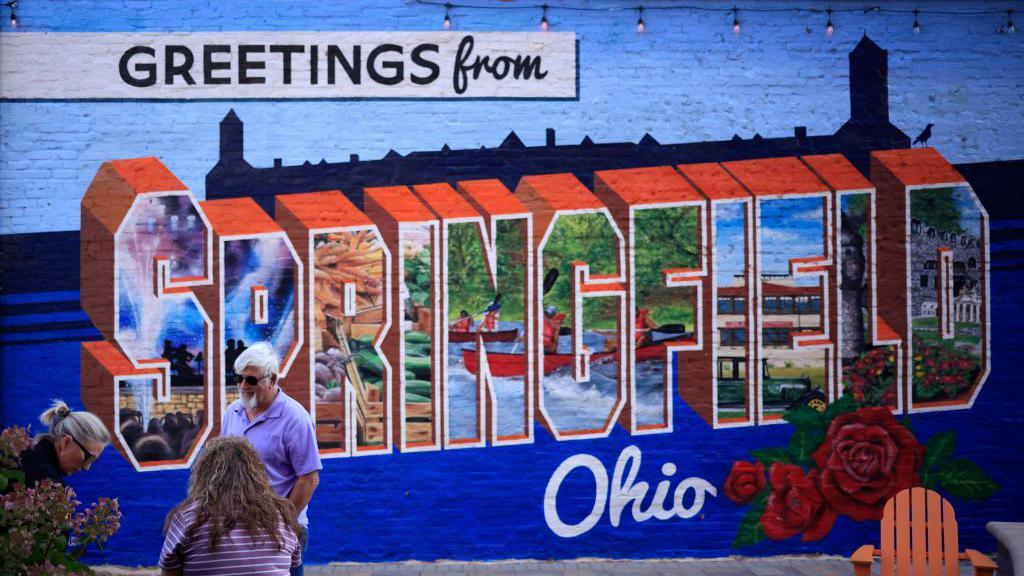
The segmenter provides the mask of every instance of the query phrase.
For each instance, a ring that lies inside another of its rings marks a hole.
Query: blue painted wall
[[[553,3],[548,16],[554,30],[576,31],[580,44],[579,101],[430,102],[0,103],[0,233],[5,235],[78,230],[81,197],[102,161],[155,154],[202,199],[205,176],[217,158],[217,125],[230,105],[246,122],[246,160],[263,167],[282,156],[286,164],[346,160],[351,152],[371,160],[393,148],[401,152],[496,145],[512,129],[529,145],[542,144],[546,127],[557,128],[559,142],[577,142],[587,134],[597,142],[637,141],[647,131],[662,142],[721,140],[738,135],[788,136],[794,125],[806,125],[811,135],[833,133],[849,115],[847,55],[865,31],[888,52],[891,121],[913,137],[928,122],[936,123],[933,145],[953,163],[1002,160],[1024,157],[1024,142],[1018,124],[1024,116],[1024,34],[997,35],[1006,15],[922,16],[922,34],[911,33],[912,16],[845,13],[834,16],[836,34],[824,36],[824,14],[743,13],[741,35],[731,33],[731,15],[647,11],[647,33],[636,35],[634,11],[570,12]],[[673,434],[631,437],[618,427],[607,440],[558,442],[539,429],[534,445],[328,460],[310,510],[312,541],[307,561],[347,560],[727,556],[743,511],[721,496],[709,499],[698,519],[635,523],[627,513],[616,529],[604,519],[584,536],[569,540],[556,537],[544,523],[542,501],[549,476],[566,457],[593,453],[610,471],[623,447],[636,444],[645,456],[639,479],[656,484],[664,461],[678,465],[676,477],[699,476],[721,486],[734,460],[749,459],[751,449],[783,445],[792,431],[788,426],[713,431],[677,398]],[[992,375],[972,410],[912,416],[915,434],[923,441],[936,432],[957,429],[957,454],[975,460],[1002,488],[987,502],[956,502],[963,543],[986,551],[994,548],[983,522],[1024,519],[1024,486],[1017,473],[1024,465],[1018,438],[1023,423],[1016,365],[1024,323],[1020,233],[1024,220],[993,221]],[[51,3],[21,0],[19,31],[439,30],[443,9],[398,1],[316,2],[223,1]],[[94,563],[156,564],[164,513],[185,494],[186,471],[139,474],[110,450],[93,471],[71,479],[82,501],[117,495],[125,515],[124,527],[106,552],[89,556]],[[3,424],[32,422],[53,396],[79,401],[79,337],[96,333],[70,330],[68,341],[0,346],[0,414]],[[842,519],[822,542],[765,541],[740,553],[754,555],[808,552],[844,554],[877,538],[877,523]],[[536,30],[540,10],[452,10],[457,31]],[[591,506],[593,483],[573,474],[560,500],[563,519],[581,518]],[[928,9],[970,10],[1011,6],[1004,2],[930,2]],[[31,272],[47,259],[6,257],[3,266]],[[29,297],[5,293],[0,305],[9,309]],[[790,7],[793,3],[756,3],[756,7]],[[886,7],[912,9],[916,4],[895,2]],[[858,7],[859,3],[833,2],[834,7]],[[49,293],[48,285],[36,285],[32,292]],[[59,294],[56,300],[76,300],[75,294]]]

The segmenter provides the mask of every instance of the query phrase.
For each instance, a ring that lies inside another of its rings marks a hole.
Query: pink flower
[[[0,432],[0,468],[5,469],[16,468],[19,462],[19,455],[31,445],[31,441],[27,429],[17,426],[11,426]]]

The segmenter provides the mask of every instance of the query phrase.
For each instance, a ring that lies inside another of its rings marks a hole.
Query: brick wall
[[[899,416],[923,446],[956,430],[954,462],[972,461],[998,488],[984,499],[945,489],[957,510],[963,545],[989,551],[995,546],[982,526],[989,520],[1010,520],[1024,516],[1024,490],[1016,473],[1024,463],[1016,441],[1021,423],[1016,367],[1024,316],[1019,243],[1022,233],[1021,138],[1013,123],[1024,115],[1024,86],[1017,70],[1024,59],[1024,35],[999,34],[1007,2],[939,1],[920,8],[950,11],[995,10],[976,16],[923,15],[921,35],[912,34],[912,15],[865,13],[856,2],[835,4],[835,34],[824,35],[824,13],[754,12],[755,7],[790,7],[793,2],[739,2],[742,33],[733,35],[731,13],[645,10],[646,31],[638,36],[633,11],[583,12],[561,10],[555,1],[547,16],[553,30],[576,32],[579,45],[577,100],[170,101],[0,101],[0,422],[29,424],[55,396],[82,407],[81,344],[103,338],[81,306],[79,258],[82,198],[101,164],[118,158],[158,157],[197,197],[206,198],[207,176],[219,158],[219,124],[231,108],[245,121],[245,161],[255,167],[286,166],[378,160],[394,149],[399,154],[498,147],[513,130],[525,148],[508,153],[521,173],[571,172],[585,165],[582,183],[593,192],[593,170],[627,167],[614,163],[618,148],[599,145],[620,142],[640,161],[661,153],[664,144],[714,142],[739,160],[745,146],[772,155],[813,153],[850,118],[848,54],[866,33],[888,53],[890,121],[909,138],[935,122],[930,144],[952,163],[1005,162],[979,176],[976,192],[1003,209],[991,212],[991,370],[985,388],[967,409]],[[309,562],[398,560],[765,555],[800,553],[850,554],[860,544],[878,541],[878,522],[843,514],[823,539],[767,538],[749,545],[736,541],[741,528],[759,524],[758,503],[738,507],[723,491],[734,462],[764,460],[772,449],[797,446],[801,437],[787,424],[715,430],[681,396],[693,390],[682,380],[672,383],[673,431],[631,435],[617,422],[606,437],[559,441],[538,424],[533,441],[519,445],[326,459],[312,507]],[[18,29],[0,32],[133,32],[247,30],[433,31],[441,28],[443,7],[370,0],[343,3],[191,0],[180,3],[104,0],[83,5],[21,1]],[[123,528],[105,552],[89,552],[88,562],[153,565],[160,547],[163,515],[185,495],[188,471],[139,472],[109,449],[94,468],[69,480],[83,502],[116,495],[124,512]],[[564,522],[579,523],[593,510],[596,483],[606,494],[622,455],[633,447],[643,456],[632,461],[651,493],[663,482],[670,498],[685,478],[702,478],[717,489],[695,517],[638,521],[627,501],[615,521],[606,508],[592,529],[571,539],[554,534],[545,516],[546,490],[555,471],[569,459],[589,454],[609,477],[603,485],[580,467],[567,476],[556,507]],[[502,4],[502,10],[452,9],[454,31],[535,31],[541,10]],[[201,407],[198,391],[174,390],[171,402],[155,406],[154,416]],[[548,144],[548,127],[555,145],[576,145],[562,159],[532,160],[527,150]],[[443,165],[451,182],[482,169],[470,154]],[[397,160],[392,171],[377,176],[394,184],[418,184]],[[911,11],[920,5],[894,1],[884,7]]]

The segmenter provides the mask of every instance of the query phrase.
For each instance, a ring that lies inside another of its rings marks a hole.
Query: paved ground
[[[846,558],[830,556],[791,556],[766,558],[670,559],[641,561],[586,559],[553,562],[533,561],[468,562],[405,562],[372,564],[356,563],[336,563],[306,567],[305,574],[309,576],[567,576],[676,576],[853,576],[853,569]],[[159,571],[152,568],[128,568],[100,566],[94,568],[98,574],[114,576],[143,576],[158,575]],[[969,564],[961,563],[960,576],[972,575]],[[878,575],[877,561],[872,574]]]

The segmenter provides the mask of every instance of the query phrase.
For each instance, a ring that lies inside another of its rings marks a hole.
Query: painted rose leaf
[[[788,446],[780,448],[765,448],[751,451],[754,461],[736,461],[723,485],[723,493],[737,505],[750,505],[739,525],[733,548],[743,548],[766,539],[783,540],[799,535],[806,542],[821,540],[828,535],[837,518],[842,515],[857,521],[880,520],[885,503],[903,489],[919,486],[942,489],[955,497],[967,500],[987,499],[1000,488],[975,462],[953,456],[956,446],[956,431],[951,430],[933,434],[924,445],[917,439],[908,417],[898,421],[886,406],[865,406],[849,395],[830,405],[823,413],[802,406],[789,409],[783,418],[795,427]]]

